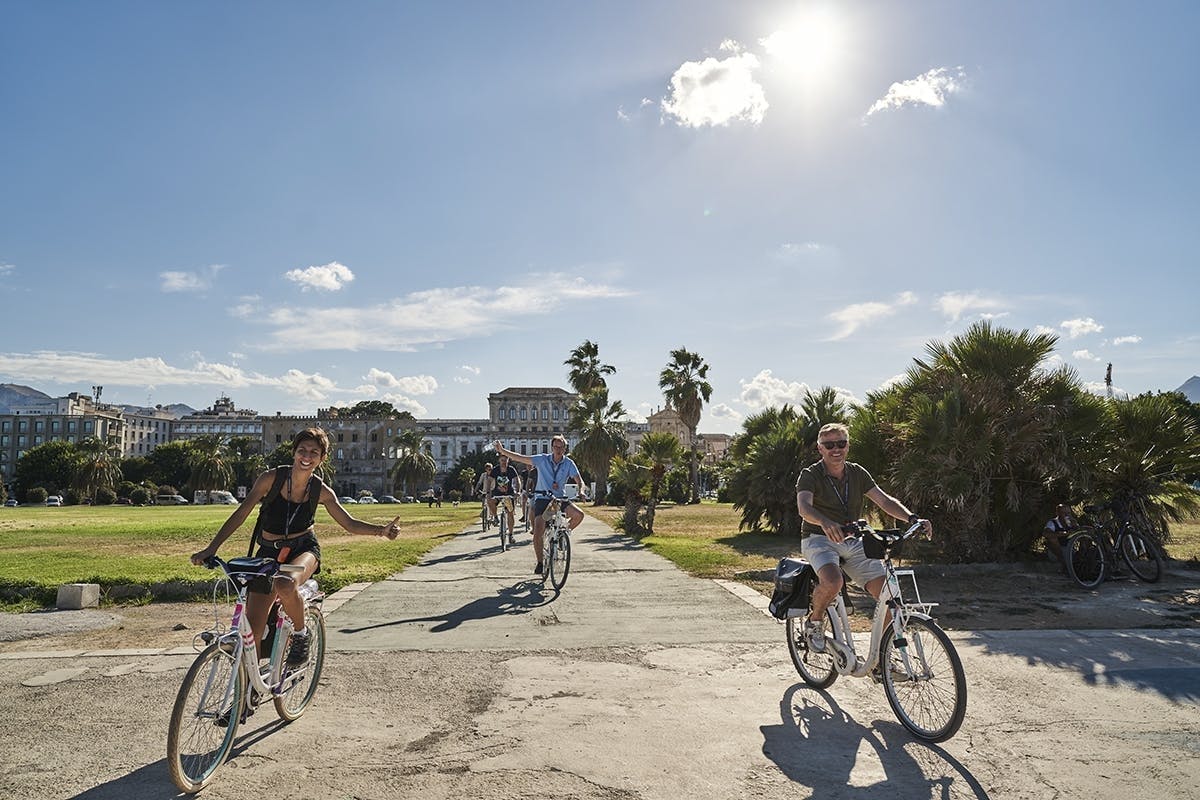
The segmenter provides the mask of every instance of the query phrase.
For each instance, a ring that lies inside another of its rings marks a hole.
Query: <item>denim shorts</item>
[[[866,558],[860,538],[851,538],[837,544],[823,534],[815,533],[806,536],[801,542],[801,551],[803,556],[812,566],[816,570],[828,565],[837,566],[841,561],[841,567],[855,584],[864,588],[869,581],[886,576],[886,570],[881,560]]]

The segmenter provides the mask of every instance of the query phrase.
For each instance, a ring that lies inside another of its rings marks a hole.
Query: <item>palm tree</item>
[[[427,481],[432,478],[436,471],[436,463],[427,450],[423,432],[416,428],[408,428],[401,431],[393,440],[397,453],[397,459],[388,474],[393,478],[393,488],[401,490],[402,496],[407,496],[410,483],[419,483]]]
[[[85,496],[94,498],[97,490],[102,488],[113,489],[122,477],[119,462],[121,451],[120,445],[114,441],[103,441],[95,437],[87,437],[78,444],[77,450],[83,458],[74,476],[73,486]]]
[[[619,400],[609,404],[609,393],[607,388],[597,388],[582,394],[570,409],[568,428],[580,434],[580,439],[574,450],[574,454],[597,479],[596,504],[602,504],[606,495],[606,481],[612,459],[625,452],[627,445],[625,434],[625,410]]]
[[[628,456],[617,456],[612,461],[607,479],[610,484],[621,489],[625,499],[624,512],[621,523],[621,528],[627,535],[638,536],[646,532],[639,523],[638,514],[647,501],[650,481],[650,467],[640,455]]]
[[[598,345],[590,340],[586,340],[572,351],[570,357],[562,363],[570,367],[569,381],[576,392],[582,395],[594,390],[607,388],[605,376],[615,374],[615,367],[601,363],[598,354]]]
[[[671,361],[660,373],[659,384],[669,405],[674,407],[689,430],[691,454],[690,472],[692,487],[691,503],[699,503],[699,479],[697,455],[697,429],[703,406],[711,399],[712,387],[706,380],[709,366],[699,355],[680,348],[670,352]]]
[[[191,455],[190,460],[191,472],[189,483],[192,489],[207,491],[227,488],[233,481],[234,471],[229,449],[225,438],[218,434],[209,434],[199,436],[191,440]]]
[[[639,461],[647,466],[649,474],[649,481],[647,501],[646,530],[652,533],[657,504],[661,497],[664,482],[667,472],[682,459],[685,452],[676,436],[669,432],[651,432],[642,437],[638,450]]]

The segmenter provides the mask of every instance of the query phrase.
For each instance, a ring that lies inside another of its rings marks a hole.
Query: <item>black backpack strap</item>
[[[320,504],[321,496],[324,484],[321,478],[314,472],[310,479],[308,489],[308,498],[309,510],[315,522],[316,510]]]
[[[284,483],[290,473],[290,466],[275,467],[275,476],[271,488],[261,502],[258,516],[250,542],[247,556],[252,557],[261,533],[263,522],[263,509],[280,495]]]

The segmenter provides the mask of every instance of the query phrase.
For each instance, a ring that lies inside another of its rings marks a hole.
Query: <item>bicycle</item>
[[[571,556],[571,544],[569,523],[562,511],[562,499],[555,497],[549,492],[534,492],[535,496],[550,497],[550,502],[543,514],[546,520],[544,531],[543,564],[542,576],[544,581],[548,578],[556,591],[560,591],[565,585],[570,568]],[[573,484],[567,484],[564,488],[565,500],[575,499],[577,492]]]
[[[513,500],[512,496],[497,496],[495,499],[497,503],[499,535],[500,538],[501,550],[505,551],[510,547],[515,546],[515,539],[512,531],[509,527],[509,517],[512,512]]]
[[[227,630],[219,624],[197,635],[194,643],[203,647],[183,679],[172,710],[168,729],[167,760],[172,780],[181,792],[193,794],[207,786],[231,752],[238,727],[267,696],[271,698],[278,716],[288,723],[302,716],[318,689],[325,653],[325,627],[321,604],[325,597],[313,579],[299,587],[305,603],[305,624],[311,638],[308,661],[299,667],[289,667],[284,663],[293,625],[276,600],[271,613],[274,623],[263,642],[264,652],[269,648],[269,659],[259,660],[253,632],[244,612],[250,584],[259,579],[269,580],[279,573],[294,575],[304,570],[300,565],[281,564],[269,558],[237,558],[226,561],[214,556],[204,562],[209,569],[221,568],[225,574],[214,585],[214,605],[220,588],[231,583],[237,590],[232,619]]]
[[[936,604],[921,601],[913,570],[896,568],[891,560],[899,555],[904,541],[921,531],[924,520],[920,520],[904,531],[874,531],[862,520],[843,527],[847,534],[860,536],[867,557],[882,559],[887,574],[872,619],[870,646],[865,658],[857,654],[843,593],[839,593],[826,612],[830,630],[823,653],[809,649],[803,625],[811,610],[811,587],[819,579],[809,563],[799,560],[803,568],[799,579],[808,581],[800,599],[788,610],[786,619],[787,641],[793,665],[807,685],[821,690],[830,687],[840,675],[859,678],[869,676],[882,683],[888,702],[902,725],[918,737],[931,742],[942,742],[956,734],[965,718],[967,690],[964,668],[951,640],[928,613]],[[900,585],[899,576],[911,579],[915,602],[906,599]],[[890,635],[885,635],[885,618],[891,613]]]
[[[488,498],[485,494],[482,501],[481,517],[482,523],[482,530],[485,534],[492,523],[492,518],[489,512]]]
[[[1106,579],[1116,577],[1117,553],[1132,573],[1143,582],[1154,583],[1161,579],[1164,569],[1163,557],[1154,542],[1135,525],[1132,513],[1125,504],[1114,501],[1100,505],[1084,505],[1084,511],[1090,513],[1111,512],[1110,517],[1097,526],[1080,528],[1067,539],[1065,557],[1069,576],[1082,588],[1093,589]]]

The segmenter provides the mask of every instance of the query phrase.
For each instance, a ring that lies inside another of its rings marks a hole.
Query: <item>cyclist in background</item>
[[[576,482],[579,486],[579,496],[584,497],[582,478],[577,466],[567,455],[567,440],[560,434],[554,436],[551,442],[552,453],[527,456],[505,449],[499,441],[495,441],[495,448],[501,456],[506,456],[519,463],[534,467],[537,471],[533,509],[533,535],[536,560],[535,574],[542,574],[545,522],[543,515],[553,498],[560,499],[560,507],[572,532],[583,520],[583,512],[566,498],[565,487],[567,483]]]
[[[489,512],[492,517],[496,517],[498,504],[503,503],[505,507],[504,511],[508,520],[509,542],[513,542],[514,518],[514,505],[521,488],[521,480],[515,467],[511,465],[508,457],[502,454],[499,459],[498,465],[491,470],[490,490],[488,500]]]

